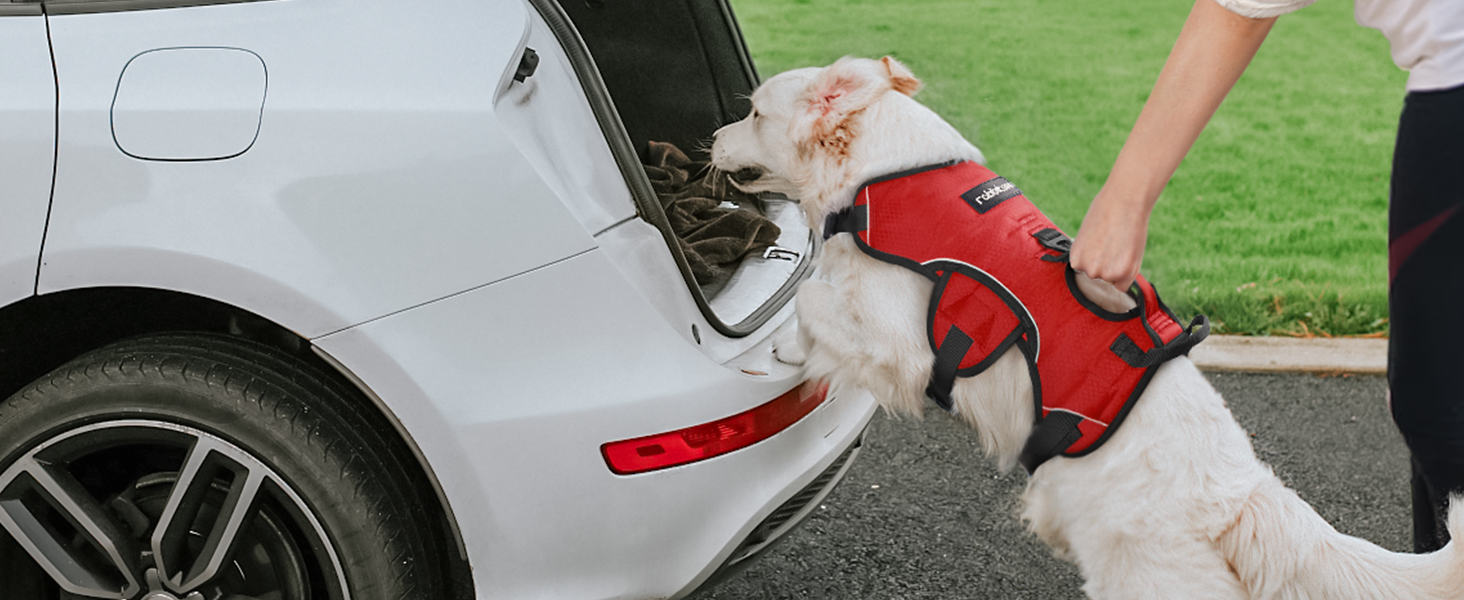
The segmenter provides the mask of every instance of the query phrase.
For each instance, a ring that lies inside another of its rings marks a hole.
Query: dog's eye
[[[759,118],[761,116],[757,109],[753,108],[751,115],[751,118],[755,120]]]

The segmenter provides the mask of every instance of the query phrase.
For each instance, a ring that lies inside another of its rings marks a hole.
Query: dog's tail
[[[1220,547],[1253,598],[1402,599],[1464,599],[1464,553],[1458,540],[1464,540],[1464,497],[1455,497],[1449,506],[1448,529],[1454,541],[1432,554],[1409,554],[1389,552],[1367,541],[1337,532],[1302,499],[1275,479],[1269,480],[1251,495],[1237,521],[1218,539]]]

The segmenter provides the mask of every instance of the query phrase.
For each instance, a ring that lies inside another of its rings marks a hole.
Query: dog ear
[[[900,62],[889,56],[885,56],[881,60],[889,74],[892,88],[901,93],[912,97],[923,87],[923,83],[915,77],[911,71]]]
[[[866,59],[845,57],[819,72],[799,100],[798,109],[788,131],[802,150],[824,147],[844,149],[852,136],[849,120],[852,116],[877,100],[880,96],[894,87],[891,71],[883,62]],[[908,74],[908,70],[899,65],[899,70]]]

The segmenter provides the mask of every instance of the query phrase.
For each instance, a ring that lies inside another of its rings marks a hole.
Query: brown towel
[[[677,147],[668,143],[649,141],[644,167],[698,284],[703,285],[734,269],[745,255],[761,252],[775,243],[780,234],[778,226],[754,209],[761,205],[757,198],[736,189],[727,182],[725,174],[713,171],[708,161],[692,161]],[[736,203],[738,208],[722,207],[724,201]]]

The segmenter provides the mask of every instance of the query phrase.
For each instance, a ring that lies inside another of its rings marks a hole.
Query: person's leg
[[[1415,550],[1423,553],[1440,547],[1449,540],[1441,519],[1448,492],[1464,492],[1464,310],[1464,202],[1464,91],[1464,87],[1441,92],[1409,93],[1401,119],[1393,166],[1389,211],[1390,303],[1389,382],[1393,416],[1412,453],[1414,473]]]

